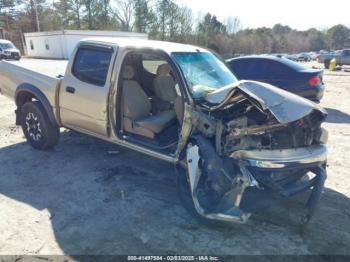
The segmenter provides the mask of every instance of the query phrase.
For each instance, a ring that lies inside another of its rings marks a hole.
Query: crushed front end
[[[199,215],[207,219],[213,219],[244,223],[248,220],[253,208],[242,206],[242,201],[250,188],[282,198],[287,198],[297,195],[306,191],[310,192],[301,221],[306,224],[313,215],[317,203],[321,195],[326,177],[326,166],[327,150],[325,145],[328,138],[327,131],[320,126],[327,115],[325,111],[317,105],[300,97],[266,84],[250,81],[241,81],[233,87],[225,88],[209,94],[193,109],[188,108],[185,112],[185,121],[190,121],[192,125],[192,130],[186,150],[186,167],[194,208]],[[262,200],[256,198],[255,203]]]

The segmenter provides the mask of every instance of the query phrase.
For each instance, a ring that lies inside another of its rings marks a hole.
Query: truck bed
[[[64,75],[67,63],[67,61],[59,60],[41,60],[38,64],[38,60],[30,59],[24,59],[20,61],[0,61],[0,93],[14,100],[15,93],[18,86],[23,84],[32,85],[40,89],[45,95],[53,107],[55,100],[55,92],[57,84],[60,80],[56,77],[59,75]]]
[[[19,61],[6,61],[8,62],[33,71],[52,77],[56,77],[59,75],[64,75],[65,73],[66,67],[68,63],[68,60],[59,60],[37,59],[28,59],[24,58]]]

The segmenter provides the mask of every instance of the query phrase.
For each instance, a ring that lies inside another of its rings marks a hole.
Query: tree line
[[[306,51],[318,51],[322,49],[338,49],[350,47],[350,29],[343,25],[337,25],[322,31],[314,28],[304,31],[296,30],[284,25],[277,24],[270,28],[264,27],[253,29],[243,28],[237,16],[228,17],[221,21],[214,15],[210,13],[195,16],[192,10],[185,6],[177,3],[173,0],[24,0],[0,0],[0,26],[7,30],[9,39],[21,46],[23,39],[22,33],[28,32],[60,30],[65,29],[114,30],[147,33],[150,39],[164,40],[194,44],[210,48],[221,54],[228,56],[236,54],[287,53],[294,53]]]

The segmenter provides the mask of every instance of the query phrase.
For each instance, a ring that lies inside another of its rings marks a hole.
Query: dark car
[[[268,83],[304,97],[316,102],[319,102],[323,96],[325,86],[323,82],[323,70],[309,68],[283,57],[269,56],[246,56],[244,57],[235,58],[227,60],[228,65],[239,80],[253,80]]]

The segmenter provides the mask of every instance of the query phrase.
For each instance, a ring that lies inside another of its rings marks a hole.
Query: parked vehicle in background
[[[290,54],[283,56],[288,59],[293,61],[297,61],[297,55],[293,54]]]
[[[311,60],[315,61],[318,57],[320,55],[316,52],[309,52],[308,55],[310,56]]]
[[[327,115],[325,110],[308,100],[268,84],[254,81],[238,81],[235,76],[219,58],[210,52],[199,47],[174,43],[136,39],[96,38],[80,42],[73,53],[63,77],[50,76],[24,68],[15,63],[0,61],[0,92],[14,100],[16,104],[16,123],[21,126],[27,140],[35,149],[48,149],[58,144],[60,126],[88,134],[174,164],[178,170],[176,175],[179,198],[191,214],[206,221],[217,220],[244,223],[257,208],[266,208],[301,193],[310,192],[309,197],[303,210],[300,222],[304,224],[310,220],[323,190],[326,177],[327,133],[321,126]]]
[[[339,65],[350,65],[350,49],[342,49],[344,50],[339,50],[333,53],[321,54],[319,55],[318,60],[319,63],[323,63],[325,68],[328,69],[329,69],[330,62],[334,57],[336,60],[336,64]]]
[[[296,61],[303,62],[308,62],[312,60],[309,54],[307,53],[300,53],[296,55]]]
[[[228,65],[235,75],[241,80],[251,80],[268,83],[304,97],[316,102],[319,102],[323,96],[325,86],[323,82],[323,71],[318,69],[312,69],[290,60],[284,57],[268,56],[246,56],[227,60]]]
[[[21,56],[20,50],[16,48],[14,44],[10,41],[8,40],[4,40],[0,39],[0,58],[3,59],[9,59],[20,60]]]

